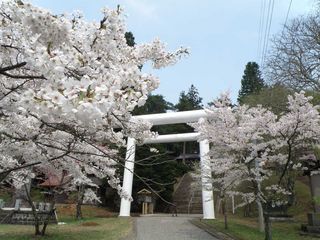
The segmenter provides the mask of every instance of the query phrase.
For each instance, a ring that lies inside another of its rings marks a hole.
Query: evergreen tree
[[[255,62],[248,62],[246,66],[244,71],[244,75],[242,77],[241,84],[241,88],[239,92],[238,98],[238,102],[242,105],[243,98],[251,94],[256,94],[265,86],[264,81],[261,76],[261,73],[259,69],[259,65]]]
[[[294,91],[287,86],[279,84],[274,84],[263,88],[259,93],[246,96],[242,99],[242,103],[250,106],[251,107],[255,107],[259,105],[270,110],[274,113],[279,116],[284,113],[289,111],[288,106],[288,95],[294,95]],[[320,92],[311,90],[305,92],[305,96],[312,96],[311,104],[315,105],[320,105]]]
[[[126,32],[125,34],[126,42],[128,46],[133,47],[135,44],[135,39],[132,32]]]
[[[175,108],[179,111],[183,111],[198,110],[203,108],[202,99],[199,95],[199,93],[196,87],[192,84],[187,93],[186,94],[183,90],[180,94],[179,101],[175,106]],[[176,143],[172,145],[173,149],[172,150],[178,153],[182,153],[184,155],[188,153],[192,153],[199,152],[199,148],[198,143],[194,142],[186,142],[182,143]],[[182,123],[183,124],[176,124],[174,128],[175,133],[187,133],[192,132],[195,130],[193,128],[186,124]],[[185,162],[185,159],[183,159],[183,162]]]
[[[143,106],[139,107],[136,107],[133,112],[133,115],[151,114],[160,113],[164,113],[168,110],[170,110],[174,108],[173,104],[169,102],[166,101],[162,95],[157,95],[159,94],[153,95],[150,94],[146,102]]]
[[[246,96],[241,99],[241,104],[245,104],[251,107],[255,107],[259,105],[269,109],[270,110],[274,113],[278,115],[280,115],[288,110],[287,108],[288,102],[288,95],[290,95],[294,94],[294,92],[288,88],[284,86],[280,85],[276,84],[278,85],[268,86],[270,87],[265,87],[260,91],[257,93]]]
[[[203,108],[202,99],[199,95],[199,93],[196,87],[192,84],[190,88],[189,89],[188,93],[185,93],[185,91],[182,91],[180,94],[179,101],[175,106],[175,108],[179,111],[184,111],[201,109]]]

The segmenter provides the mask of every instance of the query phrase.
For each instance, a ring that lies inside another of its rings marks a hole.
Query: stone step
[[[173,195],[173,200],[174,202],[177,206],[178,212],[183,213],[202,213],[202,194],[201,190],[196,190],[192,187],[191,186],[195,181],[192,177],[190,173],[188,173],[180,179],[183,180],[179,183],[177,188]]]

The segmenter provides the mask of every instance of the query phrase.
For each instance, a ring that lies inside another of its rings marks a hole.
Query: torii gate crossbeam
[[[207,155],[209,151],[209,144],[207,140],[203,140],[199,142],[200,148],[201,176],[202,186],[202,194],[203,216],[204,219],[215,219],[213,196],[212,190],[210,162]],[[154,125],[159,125],[179,123],[195,122],[201,118],[206,117],[206,112],[203,110],[197,110],[193,111],[176,112],[135,116],[135,118],[146,120],[150,122]],[[132,193],[133,176],[135,156],[135,139],[131,138],[128,138],[127,143],[127,147],[126,158],[123,181],[123,189],[127,194],[131,195]],[[181,134],[160,135],[155,138],[146,139],[144,143],[162,143],[177,142],[196,141],[199,133],[185,133]],[[120,212],[119,216],[126,217],[130,216],[131,202],[125,198],[121,198]]]

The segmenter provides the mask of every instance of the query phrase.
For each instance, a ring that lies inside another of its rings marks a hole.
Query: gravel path
[[[136,232],[137,240],[199,240],[219,240],[206,232],[195,226],[188,221],[193,218],[185,216],[176,217],[166,216],[147,216],[145,217],[140,217],[136,218]]]

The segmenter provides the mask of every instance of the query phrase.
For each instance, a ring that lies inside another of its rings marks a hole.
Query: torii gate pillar
[[[200,158],[201,170],[202,192],[202,196],[203,214],[203,218],[206,219],[215,219],[214,204],[212,185],[212,175],[209,157],[208,158],[209,148],[209,144],[207,140],[204,140],[200,141]]]
[[[125,164],[123,180],[123,191],[124,191],[130,196],[132,195],[133,175],[134,171],[135,151],[135,139],[131,138],[128,138],[127,143],[127,147]],[[128,199],[122,197],[121,199],[120,212],[119,216],[130,216],[131,205],[131,201]]]

